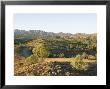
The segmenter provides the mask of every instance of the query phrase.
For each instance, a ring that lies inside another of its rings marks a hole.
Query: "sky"
[[[47,13],[42,14],[38,13],[40,14],[32,14],[28,13],[30,14],[15,14],[14,17],[14,29],[25,30],[42,30],[48,32],[52,32],[56,33],[60,32],[69,33],[75,34],[73,33],[96,33],[97,31],[97,15],[94,13],[78,13],[80,14],[72,13],[60,13],[62,14],[57,13],[49,14],[50,13],[45,14]]]

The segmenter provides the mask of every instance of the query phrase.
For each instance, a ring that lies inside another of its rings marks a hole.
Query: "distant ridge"
[[[25,34],[30,35],[96,35],[98,33],[74,33],[76,34],[68,33],[60,32],[56,33],[52,32],[48,32],[41,30],[28,30],[30,31],[16,29],[15,28],[14,32],[15,35],[19,35],[22,34],[27,35]]]

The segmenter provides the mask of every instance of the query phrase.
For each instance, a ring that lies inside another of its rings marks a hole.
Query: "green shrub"
[[[87,70],[88,66],[88,64],[87,63],[82,60],[84,59],[81,59],[81,55],[77,54],[79,55],[76,55],[76,56],[73,62],[72,60],[70,64],[76,69],[79,70]]]
[[[60,58],[64,57],[64,55],[65,54],[61,53],[59,55]]]

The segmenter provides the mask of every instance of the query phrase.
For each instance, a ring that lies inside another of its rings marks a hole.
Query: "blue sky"
[[[58,32],[73,33],[73,34],[76,33],[96,33],[97,31],[97,15],[94,13],[90,13],[84,14],[86,13],[82,14],[84,13],[79,14],[69,13],[70,14],[64,13],[60,14],[54,13],[56,14],[43,13],[45,14],[15,14],[14,17],[14,29],[27,30],[43,30],[49,32],[53,32],[57,33]]]

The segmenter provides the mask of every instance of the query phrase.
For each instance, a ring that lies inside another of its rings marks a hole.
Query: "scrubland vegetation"
[[[96,76],[97,74],[97,35],[96,33],[92,34],[79,33],[75,34],[65,33],[58,33],[46,32],[38,30],[34,31],[36,30],[27,31],[15,30],[14,48],[14,75],[17,76]]]

